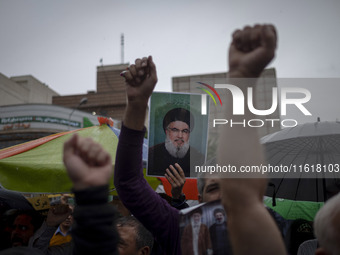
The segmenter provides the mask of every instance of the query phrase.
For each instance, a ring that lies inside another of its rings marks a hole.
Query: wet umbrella
[[[262,144],[264,145],[267,161],[270,166],[275,167],[282,170],[270,175],[269,185],[266,195],[273,197],[304,201],[323,202],[340,190],[340,122],[314,122],[295,126],[297,127],[286,128],[280,131],[266,136],[261,139]],[[273,203],[276,203],[274,198]]]

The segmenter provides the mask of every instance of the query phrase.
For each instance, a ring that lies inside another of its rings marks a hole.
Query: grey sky
[[[204,1],[196,0],[150,1],[130,0],[132,1],[104,0],[97,1],[81,0],[68,1],[64,0],[53,1],[39,0],[0,0],[0,72],[7,76],[31,74],[62,95],[81,94],[96,88],[96,66],[100,65],[99,59],[103,58],[103,64],[120,64],[120,34],[125,33],[125,62],[133,62],[135,58],[153,54],[158,69],[159,81],[157,91],[171,91],[171,77],[183,75],[226,71],[226,56],[231,34],[236,28],[241,28],[247,24],[264,23],[272,23],[277,27],[279,38],[279,45],[276,58],[270,66],[276,68],[277,76],[283,78],[319,78],[340,77],[340,53],[339,46],[340,0],[300,0],[296,1],[264,0],[257,1],[247,0],[222,1],[218,0]],[[336,87],[334,91],[323,91],[333,94],[340,90]]]

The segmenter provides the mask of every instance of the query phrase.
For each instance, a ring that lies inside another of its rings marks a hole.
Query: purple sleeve
[[[114,183],[120,198],[123,203],[130,211],[155,237],[167,254],[181,254],[180,250],[179,221],[179,214],[178,210],[172,207],[153,190],[146,181],[143,176],[142,155],[143,140],[145,131],[138,131],[127,128],[123,125],[120,134],[116,157],[114,176]]]

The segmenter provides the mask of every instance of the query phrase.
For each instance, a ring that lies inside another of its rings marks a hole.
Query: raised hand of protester
[[[274,58],[277,41],[276,31],[274,25],[256,25],[253,27],[247,26],[241,30],[236,30],[233,34],[229,50],[229,77],[234,78],[255,78],[259,76],[266,66]],[[219,149],[219,159],[221,164],[232,164],[238,168],[242,165],[252,166],[264,164],[264,157],[261,145],[259,143],[256,129],[249,127],[240,128],[239,125],[229,129],[222,129],[221,141],[228,141],[228,144],[220,142]],[[237,180],[229,179],[223,180],[224,200],[226,202],[235,203],[242,200],[249,202],[255,201],[254,196],[257,201],[261,201],[266,187],[266,179],[260,177],[261,178],[257,179],[256,173],[252,174],[253,179],[249,180],[241,178]],[[232,115],[230,110],[233,106],[227,105],[225,112],[229,117],[235,121],[240,121],[240,119],[250,119],[253,117],[247,108],[244,115]],[[245,83],[236,79],[229,81],[236,85],[245,92],[248,86],[253,86],[254,81]],[[231,102],[231,100],[226,101]]]
[[[130,104],[133,103],[147,103],[148,100],[157,82],[157,76],[156,67],[153,61],[151,56],[147,57],[149,58],[144,57],[140,60],[139,58],[135,60],[135,64],[130,65],[127,70],[120,74],[125,78],[126,82],[126,86],[127,96]]]
[[[254,78],[258,77],[269,62],[274,58],[277,41],[277,37],[275,27],[272,25],[255,25],[254,27],[246,26],[244,29],[235,31],[232,36],[232,42],[229,49],[229,76],[237,78]]]
[[[266,187],[267,181],[261,173],[247,173],[247,175],[240,178],[231,178],[227,175],[220,179],[220,183],[222,194],[222,202],[227,213],[228,217],[228,230],[234,254],[285,254],[285,248],[279,231],[274,221],[263,204],[263,197]],[[253,27],[246,27],[242,30],[238,30],[234,33],[231,45],[229,51],[229,78],[257,78],[261,73],[265,67],[273,58],[275,54],[276,42],[277,41],[275,29],[272,25],[257,25]],[[265,164],[265,157],[255,127],[236,125],[228,128],[221,128],[221,135],[219,140],[218,155],[218,163],[223,166],[230,165],[235,166],[238,170],[243,166],[260,166]],[[242,119],[246,121],[254,117],[247,109],[243,115],[233,115],[232,111],[231,100],[228,100],[229,104],[224,105],[226,118],[232,118],[236,123]],[[248,79],[246,83],[241,79],[232,79],[228,81],[240,88],[243,92],[247,91],[248,86],[253,86],[254,80]],[[272,242],[264,242],[269,239]],[[230,93],[225,96],[231,96]]]
[[[102,146],[94,141],[90,138],[81,137],[75,134],[69,140],[64,143],[64,149],[63,160],[68,174],[73,184],[73,188],[76,190],[80,190],[97,186],[107,185],[113,173],[111,156]]]
[[[64,204],[68,204],[68,200],[71,196],[68,194],[61,194],[60,201],[60,203]]]
[[[46,220],[46,222],[47,226],[51,226],[56,227],[60,225],[63,221],[65,221],[72,211],[68,204],[58,204],[50,207]]]
[[[134,64],[129,66],[128,70],[121,73],[121,75],[125,78],[126,84],[126,91],[128,102],[124,116],[123,121],[124,125],[130,129],[141,130],[144,128],[144,122],[146,114],[146,110],[149,97],[150,97],[157,82],[157,76],[156,67],[153,61],[151,56],[147,57],[149,58],[136,59]]]
[[[171,187],[172,198],[175,199],[179,199],[182,193],[184,184],[186,180],[184,172],[180,165],[177,163],[176,162],[175,167],[171,165],[166,170],[165,177],[169,182],[170,183],[172,188]],[[171,171],[169,169],[170,167]],[[176,169],[177,167],[177,171]]]
[[[242,30],[236,30],[233,34],[229,50],[229,77],[234,78],[254,78],[258,77],[268,63],[271,61],[275,54],[276,42],[276,32],[274,26],[270,25],[256,25],[253,27],[247,26]],[[228,129],[225,128],[221,129],[221,134],[218,152],[219,164],[224,165],[230,164],[238,168],[243,165],[252,166],[258,166],[264,163],[264,157],[262,148],[259,142],[256,129],[251,127],[244,127],[234,126]],[[223,179],[221,185],[223,192],[223,201],[227,206],[226,211],[241,200],[244,203],[251,203],[261,201],[266,187],[266,179],[260,177],[258,180],[255,172],[250,176],[255,178],[247,180],[243,178],[237,179],[229,178]],[[225,105],[225,114],[234,121],[247,120],[252,118],[251,113],[246,109],[244,115],[233,115],[231,109],[231,105]],[[253,86],[252,82],[243,82],[240,80],[236,79],[229,82],[235,83],[242,91],[247,91],[247,86]],[[232,100],[225,100],[230,104]],[[221,141],[229,141],[227,143]]]

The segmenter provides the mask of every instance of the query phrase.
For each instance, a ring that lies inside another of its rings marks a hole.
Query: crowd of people
[[[144,126],[149,98],[155,88],[157,81],[156,66],[151,56],[136,60],[122,75],[126,82],[127,105],[124,116],[116,154],[115,168],[113,172],[111,156],[102,147],[90,138],[79,137],[76,133],[64,144],[63,160],[68,174],[73,186],[72,191],[75,196],[75,208],[65,203],[51,206],[46,219],[42,222],[35,212],[19,211],[3,213],[3,219],[10,220],[14,224],[1,223],[6,232],[1,239],[1,254],[192,254],[286,254],[291,252],[285,245],[283,232],[273,214],[262,202],[267,183],[266,178],[227,178],[218,175],[208,178],[204,175],[197,177],[198,199],[200,203],[221,200],[224,210],[215,210],[213,214],[216,224],[208,228],[201,220],[202,212],[198,209],[192,211],[191,223],[183,229],[180,228],[180,217],[179,210],[188,207],[182,193],[182,189],[185,182],[185,172],[179,163],[164,167],[165,175],[172,186],[173,201],[169,203],[149,186],[143,175],[143,161],[142,157],[143,141],[146,131]],[[277,40],[276,28],[271,25],[257,25],[234,31],[229,49],[229,80],[243,91],[256,84],[244,83],[238,78],[257,78],[275,55]],[[222,128],[217,158],[219,165],[232,165],[238,167],[245,165],[264,165],[265,159],[255,128],[236,126],[229,128]],[[299,254],[340,254],[340,195],[337,195],[326,203],[316,216],[314,226],[316,240],[311,249],[300,247]],[[112,175],[119,197],[132,216],[121,217],[112,204],[108,203],[109,185]],[[179,129],[170,123],[181,121],[171,115],[163,131],[169,134],[174,133],[186,136],[190,129],[190,123],[184,123]],[[231,106],[232,100],[225,100],[225,110],[226,118],[231,115],[236,122],[238,118],[252,119],[251,113],[246,111],[243,116],[232,116]],[[222,234],[214,235],[217,228]],[[176,146],[181,146],[181,140]]]

